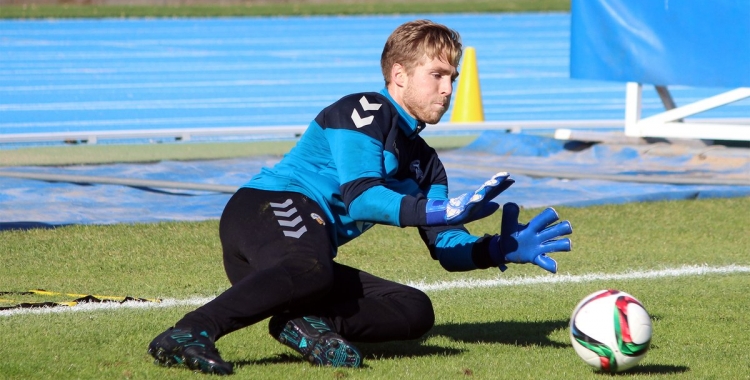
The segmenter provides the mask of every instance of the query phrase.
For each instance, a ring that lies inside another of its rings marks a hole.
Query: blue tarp
[[[496,200],[501,203],[512,200],[524,207],[539,207],[560,205],[577,206],[663,200],[750,196],[750,149],[712,147],[696,148],[663,144],[636,145],[590,144],[561,141],[534,135],[485,132],[475,142],[464,148],[440,153],[447,170],[451,194],[456,195],[471,190],[498,171],[509,171],[517,182]],[[193,221],[219,218],[231,194],[206,191],[159,189],[116,185],[54,182],[25,179],[0,178],[0,229],[51,226],[73,224],[102,224],[171,221]],[[15,171],[173,181],[240,186],[263,167],[279,161],[275,156],[204,161],[168,161],[146,164],[85,165],[60,167],[12,167],[4,170]],[[703,185],[669,184],[684,178],[715,183],[743,181],[749,185]],[[661,183],[622,182],[635,177],[665,182]],[[624,181],[600,179],[618,177]],[[555,174],[539,177],[539,172]]]
[[[644,83],[658,85],[681,85],[703,87],[741,87],[750,86],[750,0],[690,0],[668,1],[592,0],[573,0],[571,6],[571,38],[570,69],[572,78]]]

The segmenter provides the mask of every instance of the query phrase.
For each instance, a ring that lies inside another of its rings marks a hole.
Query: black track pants
[[[363,271],[334,262],[332,258],[335,250],[329,234],[330,226],[323,211],[317,204],[301,194],[290,192],[270,192],[242,187],[228,202],[220,221],[220,236],[223,248],[224,266],[232,286],[212,301],[185,316],[177,325],[198,325],[212,332],[217,339],[225,334],[261,321],[273,315],[283,313],[328,317],[339,334],[352,341],[373,342],[419,338],[433,326],[434,314],[431,302],[427,296],[419,290],[374,276]]]

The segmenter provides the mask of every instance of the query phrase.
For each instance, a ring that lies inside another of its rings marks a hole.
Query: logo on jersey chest
[[[417,183],[421,182],[424,177],[424,173],[421,168],[420,166],[421,164],[420,160],[415,160],[410,163],[409,169],[410,167],[410,172],[414,173],[414,176]]]

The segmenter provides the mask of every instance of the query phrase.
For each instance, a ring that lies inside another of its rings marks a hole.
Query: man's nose
[[[448,78],[442,81],[441,82],[440,88],[440,92],[442,95],[449,96],[452,94],[453,86],[453,81]]]

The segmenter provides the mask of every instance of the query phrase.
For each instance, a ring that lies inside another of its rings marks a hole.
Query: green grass
[[[746,273],[686,277],[549,284],[429,291],[437,313],[436,326],[422,340],[361,345],[367,365],[358,371],[311,367],[290,350],[269,338],[264,322],[228,335],[217,343],[225,359],[236,363],[236,378],[279,379],[603,379],[576,356],[568,340],[568,319],[573,308],[582,297],[601,288],[618,288],[639,297],[652,315],[654,334],[651,350],[642,364],[621,377],[639,379],[743,379],[750,371],[748,313],[750,277]],[[0,291],[22,291],[36,288],[75,293],[182,299],[217,295],[229,285],[222,270],[217,221],[97,226],[73,226],[56,229],[0,232]],[[574,227],[573,252],[555,254],[562,276],[595,273],[613,274],[696,265],[750,265],[750,235],[747,230],[750,197],[557,209]],[[153,365],[145,351],[149,340],[194,307],[128,309],[0,316],[0,379],[203,379],[183,368],[167,369]],[[374,5],[363,2],[348,4],[332,1],[315,5],[303,2],[241,6],[122,7],[110,6],[0,6],[0,18],[133,17],[183,17],[393,13],[568,11],[570,0],[396,2],[391,0]],[[528,265],[514,265],[502,275],[495,269],[462,273],[446,273],[429,255],[414,230],[379,226],[343,247],[337,260],[397,281],[430,283],[466,279],[516,279],[545,275],[541,269]],[[186,143],[139,145],[87,145],[0,150],[0,166],[45,165],[227,158],[287,152],[292,142],[262,143]],[[67,300],[66,296],[0,296],[0,306],[19,301]],[[476,234],[497,232],[498,215],[468,226]],[[474,137],[452,138],[432,140],[431,144],[444,150],[464,145]],[[523,210],[522,219],[527,220],[540,210]]]
[[[236,365],[237,378],[282,379],[290,378],[309,379],[520,379],[602,379],[602,375],[589,368],[575,354],[569,342],[568,319],[576,302],[597,289],[618,288],[639,297],[652,315],[654,334],[651,350],[640,366],[622,376],[629,378],[709,379],[746,378],[750,370],[748,315],[750,276],[746,273],[665,278],[508,286],[430,291],[437,314],[436,327],[421,340],[361,345],[367,365],[358,371],[312,367],[268,336],[264,322],[229,335],[217,343],[224,357]],[[73,226],[56,229],[0,232],[0,250],[3,260],[0,290],[24,290],[36,288],[78,293],[181,299],[214,296],[228,286],[221,264],[217,221],[99,226]],[[558,207],[559,213],[574,225],[573,252],[553,254],[560,264],[560,276],[599,273],[613,274],[697,265],[750,265],[750,236],[746,227],[750,197],[688,201],[639,203],[578,208]],[[197,379],[196,375],[182,368],[167,369],[153,365],[145,350],[149,340],[194,307],[131,309],[1,316],[0,377],[18,379],[143,379]],[[504,273],[492,270],[447,274],[429,255],[414,230],[379,226],[343,247],[337,260],[397,281],[430,283],[463,279],[515,279],[545,275],[541,269],[530,265],[513,265]],[[497,230],[499,214],[468,226],[474,234],[491,233]],[[521,218],[527,220],[540,210],[523,210]]]
[[[381,14],[446,13],[526,12],[539,11],[568,11],[570,7],[570,0],[470,0],[406,1],[388,0],[375,2],[369,1],[330,1],[319,1],[248,2],[242,5],[220,5],[206,4],[171,6],[121,5],[75,5],[71,4],[43,5],[28,4],[24,5],[10,5],[0,6],[0,18],[18,18],[25,19],[48,18],[82,18],[171,17],[235,17],[258,16],[303,15],[336,15]]]

